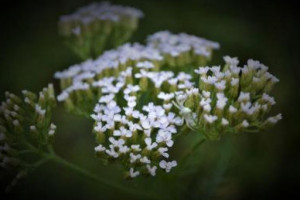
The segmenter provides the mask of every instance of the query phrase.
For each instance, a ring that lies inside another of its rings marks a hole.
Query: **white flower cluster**
[[[132,18],[142,18],[143,16],[143,12],[135,8],[130,7],[126,6],[116,5],[112,5],[108,2],[102,2],[100,3],[93,3],[87,6],[79,8],[77,11],[73,13],[68,15],[64,15],[60,17],[60,21],[65,22],[71,22],[83,24],[88,24],[98,20],[108,21],[112,21],[116,22],[119,21],[124,20],[123,17]]]
[[[46,145],[50,143],[55,132],[56,126],[51,123],[51,109],[56,103],[54,92],[52,84],[49,84],[48,87],[43,89],[38,96],[35,94],[26,90],[22,91],[24,98],[21,98],[11,93],[5,92],[6,100],[1,103],[0,110],[0,166],[9,169],[14,169],[19,172],[12,184],[22,177],[26,168],[25,164],[33,161],[24,161],[24,158],[20,156],[19,152],[28,150],[28,143],[39,148],[43,148],[43,145]]]
[[[120,161],[126,170],[129,177],[133,178],[142,174],[154,176],[159,168],[167,172],[177,165],[176,160],[170,160],[169,150],[174,144],[174,136],[186,131],[185,126],[202,133],[208,139],[219,139],[222,134],[229,133],[237,133],[243,131],[256,131],[276,122],[281,119],[281,114],[265,119],[264,117],[275,103],[275,99],[268,94],[278,79],[269,73],[267,67],[259,62],[250,59],[245,67],[238,67],[238,58],[223,57],[226,63],[224,67],[216,66],[194,68],[200,63],[205,63],[210,59],[212,50],[218,48],[219,44],[186,34],[173,34],[163,31],[150,36],[146,45],[136,44],[125,44],[114,50],[107,51],[101,56],[95,60],[88,60],[81,64],[72,66],[67,70],[55,73],[55,78],[60,79],[62,93],[57,97],[58,101],[64,102],[70,111],[80,113],[90,116],[95,121],[94,130],[98,144],[95,148],[97,155],[103,159]]]
[[[133,82],[136,78],[140,79],[140,86],[144,91],[147,87],[147,77],[153,80],[156,88],[160,88],[162,83],[163,77],[169,77],[173,75],[173,72],[155,73],[160,70],[164,69],[167,64],[168,67],[168,57],[158,48],[152,45],[153,41],[149,39],[149,44],[145,45],[137,44],[126,44],[119,47],[117,49],[104,52],[100,57],[95,60],[88,60],[78,65],[72,66],[66,70],[55,73],[55,78],[60,79],[61,83],[62,92],[58,97],[58,101],[64,102],[69,110],[79,113],[91,113],[92,108],[87,108],[87,105],[94,105],[102,94],[102,91],[95,88],[104,86],[102,78],[109,76],[117,76],[121,73],[135,73],[134,77],[129,77],[127,81]],[[181,74],[177,79],[170,79],[169,82],[174,91],[178,90],[175,86],[179,88],[189,87],[193,86],[188,82],[182,82],[181,84],[177,85],[178,80],[186,78],[183,76],[191,77],[191,75],[185,75]],[[191,41],[198,39],[194,36],[190,36],[185,39],[184,45],[191,45],[195,44]],[[199,38],[199,41],[203,40],[204,42],[197,42],[199,47],[202,43],[204,48],[208,47],[211,42]],[[176,64],[180,68],[181,59],[180,58]],[[133,72],[129,66],[136,66],[136,68]],[[190,59],[190,64],[192,64],[194,59]],[[146,73],[151,69],[152,73]]]
[[[266,127],[271,124],[274,124],[282,118],[281,114],[265,119],[265,115],[270,111],[271,107],[275,104],[275,99],[268,94],[271,90],[275,83],[279,81],[276,77],[270,74],[267,67],[259,62],[249,59],[247,64],[243,67],[238,67],[239,59],[226,56],[224,58],[226,64],[222,69],[220,66],[204,67],[200,67],[194,71],[199,75],[199,92],[181,94],[177,99],[178,104],[181,104],[180,109],[189,109],[190,113],[194,112],[195,117],[188,115],[185,117],[186,121],[190,121],[189,125],[193,129],[199,129],[208,139],[218,139],[222,134],[231,133],[237,133],[243,131],[257,131]]]
[[[176,75],[170,71],[149,71],[154,69],[154,63],[148,61],[136,62],[133,67],[129,67],[117,77],[105,77],[92,84],[100,89],[102,95],[94,109],[94,113],[92,117],[95,121],[94,130],[99,145],[94,148],[97,154],[103,158],[111,160],[115,159],[122,160],[123,165],[128,171],[128,176],[132,178],[142,174],[156,175],[156,171],[159,167],[167,172],[177,165],[177,161],[167,161],[169,158],[169,150],[174,144],[173,136],[178,133],[178,129],[183,125],[183,119],[172,111],[172,102],[176,94],[171,90],[178,91],[183,91],[192,86],[191,76],[183,72]],[[149,86],[144,90],[142,89],[144,84]],[[149,99],[144,97],[149,95],[154,95]],[[135,73],[131,72],[138,71]]]
[[[147,41],[149,45],[160,50],[167,58],[168,64],[174,67],[179,65],[182,66],[192,63],[198,65],[205,64],[207,60],[211,58],[213,49],[219,49],[219,44],[205,39],[184,33],[177,34],[173,34],[168,31],[160,31],[148,37]]]
[[[115,47],[127,41],[138,26],[138,20],[143,17],[143,12],[135,8],[116,5],[112,5],[107,2],[100,3],[93,3],[79,9],[75,12],[71,14],[61,16],[58,25],[60,34],[65,37],[67,43],[76,53],[84,59],[100,55],[105,49]]]

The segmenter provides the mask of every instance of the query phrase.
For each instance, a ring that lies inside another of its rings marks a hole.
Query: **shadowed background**
[[[300,169],[299,150],[299,90],[299,30],[300,22],[297,16],[300,5],[297,1],[247,1],[241,2],[233,0],[226,1],[192,0],[179,1],[163,0],[140,1],[136,0],[118,0],[110,3],[132,6],[141,9],[145,14],[131,41],[145,42],[146,36],[160,30],[169,30],[173,32],[185,32],[219,42],[222,47],[214,55],[212,64],[221,64],[223,55],[238,56],[243,64],[249,58],[257,59],[271,68],[270,72],[280,79],[280,83],[272,90],[277,102],[273,112],[283,112],[283,120],[273,128],[262,133],[244,134],[225,138],[219,142],[206,142],[190,159],[188,170],[181,172],[183,179],[165,175],[162,180],[158,178],[138,178],[138,180],[128,182],[131,186],[156,191],[168,196],[173,195],[179,199],[272,199],[281,195],[285,199],[300,197],[299,190]],[[92,2],[86,0],[20,1],[4,0],[0,9],[1,16],[0,47],[0,99],[4,99],[4,90],[18,93],[23,89],[38,91],[50,82],[54,82],[53,73],[81,61],[63,43],[57,32],[57,22],[60,15],[72,12],[77,8]],[[88,180],[60,166],[49,163],[40,168],[16,186],[12,193],[3,194],[4,183],[1,182],[1,198],[10,199],[132,199],[128,196]],[[60,106],[56,110],[54,121],[58,127],[55,144],[56,152],[65,158],[105,177],[120,182],[126,182],[122,178],[122,171],[118,165],[104,166],[94,155],[94,137],[91,132],[92,122],[67,113]],[[186,136],[183,140],[188,142],[190,137]],[[185,151],[178,147],[177,151]]]

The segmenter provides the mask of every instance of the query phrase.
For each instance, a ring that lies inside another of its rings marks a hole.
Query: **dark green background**
[[[277,102],[273,112],[283,112],[283,120],[273,128],[265,132],[227,137],[220,142],[208,142],[203,145],[190,161],[191,167],[183,179],[177,179],[171,176],[163,176],[163,180],[156,178],[143,178],[127,182],[122,179],[122,173],[117,165],[104,166],[94,156],[94,138],[91,132],[91,122],[69,114],[60,107],[56,109],[55,122],[58,126],[55,148],[58,153],[67,159],[91,170],[106,178],[125,183],[131,186],[156,191],[162,195],[173,195],[179,199],[273,199],[280,196],[284,199],[299,198],[299,167],[300,112],[299,83],[299,21],[298,15],[300,4],[296,1],[211,1],[207,0],[197,1],[186,0],[184,1],[122,0],[110,2],[137,7],[144,11],[146,17],[141,20],[139,28],[131,40],[143,42],[147,35],[159,30],[170,30],[174,32],[186,32],[217,41],[221,44],[221,48],[214,56],[213,63],[222,63],[222,55],[238,56],[243,63],[249,58],[257,59],[270,67],[270,71],[280,79],[280,83],[276,86],[273,92]],[[77,8],[90,2],[82,0],[22,1],[5,0],[1,2],[0,16],[0,94],[7,90],[18,93],[23,89],[37,91],[53,80],[54,73],[80,61],[68,48],[64,47],[57,33],[57,21],[60,15],[72,12]],[[1,183],[1,196],[5,199],[130,199],[133,198],[90,181],[57,165],[49,163],[36,171],[18,185],[12,193],[3,194],[3,183]]]

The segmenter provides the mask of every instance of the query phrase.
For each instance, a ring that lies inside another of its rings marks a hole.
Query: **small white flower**
[[[95,151],[98,152],[102,152],[106,150],[106,149],[103,145],[99,144],[99,145],[95,147]]]
[[[225,56],[223,58],[224,60],[227,64],[237,66],[239,62],[238,58],[237,57],[233,57]]]
[[[129,147],[125,145],[126,146],[119,146],[119,152],[124,154],[130,151],[130,148]]]
[[[211,123],[215,122],[218,118],[217,116],[213,115],[204,114],[204,117],[207,122],[211,124]]]
[[[196,73],[202,75],[207,74],[207,73],[209,69],[209,67],[199,67],[199,68],[194,70],[195,72]]]
[[[171,78],[173,79],[169,79],[168,82],[170,85],[176,85],[177,84],[179,80],[176,78]]]
[[[150,165],[146,165],[147,168],[150,175],[155,176],[156,174],[157,166],[155,166],[151,167]]]
[[[239,75],[239,74],[241,70],[241,68],[233,65],[230,66],[231,73],[235,75]]]
[[[127,129],[122,126],[119,130],[114,130],[113,135],[116,136],[120,136],[129,137],[127,138],[132,137],[132,132],[131,131]]]
[[[139,144],[137,145],[131,145],[131,149],[134,151],[138,151],[137,152],[141,151],[140,145]]]
[[[138,85],[134,85],[134,86],[130,84],[126,86],[128,87],[124,90],[124,94],[128,94],[139,91],[140,89],[140,88]]]
[[[244,101],[249,101],[250,99],[250,93],[246,92],[240,92],[240,94],[238,98],[238,100],[239,102]]]
[[[37,131],[37,129],[35,125],[31,125],[30,127],[30,131],[34,131],[33,132]]]
[[[138,130],[142,130],[142,128],[139,124],[131,122],[130,120],[127,124],[129,128],[130,131],[133,132],[134,132]]]
[[[103,123],[99,122],[98,121],[97,126],[94,127],[94,130],[97,132],[101,132],[102,133],[106,131],[107,130],[107,126],[102,126],[102,124]]]
[[[211,68],[210,66],[210,71],[211,71],[215,74],[219,73],[220,72],[220,68],[222,67],[219,66],[212,66]]]
[[[49,136],[53,136],[55,134],[55,130],[49,130],[48,133]]]
[[[112,145],[110,145],[110,149],[107,149],[105,150],[106,154],[107,154],[112,157],[114,158],[118,158],[119,156],[119,154],[117,153]]]
[[[60,102],[64,101],[69,98],[69,94],[67,92],[63,91],[62,93],[57,96],[57,100]]]
[[[111,143],[112,144],[116,147],[120,147],[124,145],[125,143],[126,142],[122,139],[119,139],[117,140],[112,137],[110,137],[109,140]]]
[[[201,77],[201,79],[204,83],[213,85],[219,80],[214,76],[209,76],[207,77]]]
[[[227,119],[223,118],[222,119],[221,123],[224,127],[225,126],[229,124],[229,121]]]
[[[168,111],[169,110],[172,108],[173,104],[171,103],[167,103],[169,104],[163,104],[163,108]]]
[[[151,129],[148,129],[144,130],[144,132],[145,136],[146,134],[146,137],[150,137],[151,135]]]
[[[136,155],[132,153],[130,153],[129,157],[130,155],[130,163],[134,163],[135,162],[141,158],[141,155],[139,154]]]
[[[211,107],[210,102],[211,104],[211,99],[209,98],[205,99],[201,99],[200,104],[200,106],[205,110],[203,111],[210,112],[211,111]]]
[[[217,93],[217,100],[218,98],[217,102],[216,107],[219,109],[223,110],[226,105],[226,104],[228,100],[229,99],[225,97],[224,93]]]
[[[158,98],[161,99],[165,100],[163,101],[168,101],[172,99],[173,97],[174,99],[174,93],[167,93],[161,92],[158,94]]]
[[[160,154],[166,158],[170,157],[169,156],[168,152],[167,154],[168,148],[166,147],[160,147],[158,150]]]
[[[249,124],[247,120],[243,120],[242,125],[242,126],[246,128],[250,125]]]
[[[271,105],[275,105],[276,103],[274,97],[269,96],[269,95],[265,93],[262,95],[262,99],[269,103]]]
[[[150,164],[151,162],[145,155],[142,159],[141,157],[140,160],[141,163]]]
[[[275,116],[271,117],[270,116],[267,120],[267,121],[273,124],[275,124],[282,119],[282,114],[281,113]]]
[[[206,98],[210,98],[211,93],[208,91],[203,90],[202,93],[202,95]]]
[[[250,68],[256,69],[260,68],[261,64],[259,61],[251,59],[248,59],[247,63],[248,67],[252,67]]]
[[[199,89],[197,88],[191,88],[187,90],[186,91],[187,96],[198,95],[199,93]]]
[[[151,127],[151,125],[148,119],[144,119],[146,120],[141,120],[140,122],[142,127],[145,129],[150,129]]]
[[[39,115],[44,116],[46,112],[46,110],[41,108],[41,106],[37,104],[35,106],[35,110]]]
[[[145,62],[139,62],[135,65],[139,68],[149,69],[154,68],[154,64],[153,63],[148,61],[143,61]]]
[[[16,119],[17,120],[13,120],[13,124],[15,127],[20,126],[20,122]]]
[[[160,161],[159,165],[163,170],[164,168],[166,172],[169,173],[172,168],[177,166],[177,162],[175,161],[168,162],[164,160],[163,160],[161,161]]]
[[[214,73],[215,77],[219,80],[222,80],[224,78],[225,74],[226,73],[220,72],[216,72]]]
[[[100,103],[108,103],[112,101],[114,99],[115,95],[113,94],[110,94],[102,96],[101,97],[99,100]]]
[[[230,83],[232,87],[233,86],[234,86],[238,85],[239,81],[239,79],[237,78],[232,78]]]
[[[134,78],[145,78],[143,77],[147,78],[149,76],[148,72],[142,69],[141,68],[140,73],[136,73],[134,76],[136,77]]]
[[[156,138],[156,142],[158,143],[165,142],[168,147],[172,147],[174,143],[172,139],[172,134],[170,132],[162,130],[159,130],[157,135]]]
[[[133,167],[132,169],[131,167],[129,173],[130,173],[130,177],[133,178],[138,177],[136,176],[140,175],[140,172],[138,171],[134,171]]]
[[[149,138],[145,138],[145,141],[144,139],[146,146],[146,148],[149,150],[151,150],[157,147],[159,145],[155,142],[152,143],[152,139],[148,137]]]
[[[235,106],[230,105],[229,107],[229,111],[230,113],[234,113],[237,112],[237,108],[233,107]]]
[[[137,101],[132,100],[127,102],[128,107],[133,108],[135,107],[137,103],[135,102]]]
[[[51,122],[48,133],[49,136],[53,136],[55,133],[56,129],[56,125],[55,125],[52,123]]]

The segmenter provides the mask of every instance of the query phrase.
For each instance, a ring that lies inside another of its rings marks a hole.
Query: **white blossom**
[[[166,172],[169,173],[172,168],[177,166],[177,162],[175,161],[168,162],[164,160],[163,160],[161,161],[160,161],[159,165],[163,170],[164,168]]]
[[[151,176],[155,176],[156,174],[157,166],[155,166],[151,167],[150,165],[146,165],[148,171]]]
[[[134,171],[133,167],[132,169],[131,167],[129,173],[130,173],[130,177],[133,178],[138,177],[136,176],[140,175],[140,172],[138,171]]]
[[[207,122],[211,124],[211,123],[215,122],[218,118],[217,116],[212,115],[204,114],[204,117]]]
[[[155,142],[152,143],[152,139],[150,138],[145,138],[145,141],[144,139],[146,146],[147,144],[146,148],[149,150],[151,150],[157,147],[159,145]]]
[[[98,152],[102,152],[106,150],[106,149],[103,145],[99,144],[99,145],[95,147],[95,151]]]

